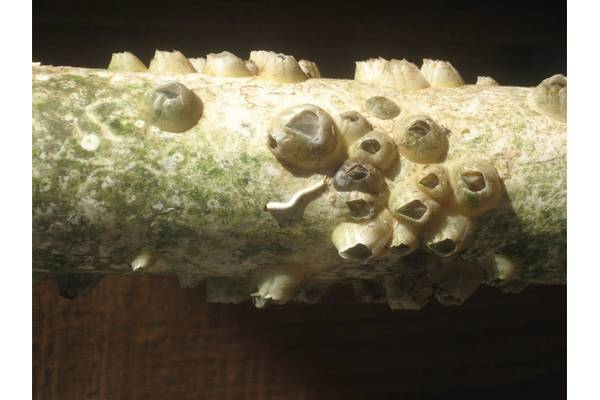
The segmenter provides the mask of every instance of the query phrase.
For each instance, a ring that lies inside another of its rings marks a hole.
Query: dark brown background
[[[391,312],[386,306],[353,304],[348,289],[338,289],[317,306],[292,305],[257,311],[250,305],[217,305],[204,302],[204,289],[180,289],[174,279],[141,277],[107,277],[88,295],[74,302],[59,297],[52,281],[33,287],[33,379],[34,399],[363,399],[543,398],[547,400],[566,397],[566,287],[531,287],[519,296],[509,296],[490,288],[483,288],[463,306],[445,308],[434,302],[420,312]],[[491,75],[503,84],[533,85],[553,73],[566,73],[566,3],[562,1],[462,1],[329,2],[325,4],[310,0],[291,2],[193,1],[88,1],[62,0],[33,2],[33,60],[49,64],[100,67],[107,65],[113,51],[131,50],[147,63],[155,49],[179,49],[190,57],[227,49],[245,58],[252,49],[273,49],[317,61],[324,76],[352,78],[354,61],[376,56],[404,58],[419,64],[422,57],[448,58],[471,83],[477,75]]]

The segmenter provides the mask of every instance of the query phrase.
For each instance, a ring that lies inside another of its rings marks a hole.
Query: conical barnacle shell
[[[452,190],[449,181],[448,173],[446,169],[443,165],[438,165],[434,164],[428,166],[422,170],[416,172],[412,177],[413,184],[421,191],[441,205],[445,204],[450,198],[452,194]]]
[[[429,116],[419,114],[409,116],[402,119],[399,123],[398,127],[392,132],[392,136],[398,147],[398,151],[401,155],[414,162],[427,164],[444,162],[447,154],[449,145],[446,131],[431,118]]]
[[[258,290],[254,293],[251,296],[256,307],[262,308],[271,303],[283,304],[291,300],[294,296],[299,286],[302,282],[308,271],[304,267],[295,265],[285,265],[287,266],[268,267],[258,272]]]
[[[477,78],[476,85],[479,86],[498,86],[498,84],[492,77],[486,76],[478,76]]]
[[[321,78],[321,74],[319,69],[315,62],[303,59],[298,62],[300,67],[307,77],[312,78]]]
[[[502,286],[518,278],[523,270],[523,266],[521,261],[514,257],[509,256],[505,254],[499,253],[500,254],[495,254],[493,260],[486,266],[485,271],[486,272],[485,283],[491,286]]]
[[[385,179],[380,170],[368,163],[354,159],[348,159],[340,167],[335,174],[333,180],[334,189],[341,192],[358,191],[374,194],[382,192],[386,189],[386,184]]]
[[[386,247],[390,240],[393,230],[393,219],[387,210],[384,209],[375,219],[365,222],[359,223],[345,222],[338,225],[335,229],[332,235],[332,241],[340,256],[345,259],[356,261],[362,261],[381,256],[385,251]]]
[[[400,222],[414,226],[419,227],[423,226],[428,223],[431,219],[438,211],[440,207],[438,203],[422,192],[413,187],[411,184],[398,184],[391,190],[389,201],[389,208],[394,217]]]
[[[417,250],[419,246],[419,241],[415,231],[414,227],[394,220],[392,240],[389,248],[390,252],[403,257]]]
[[[260,50],[255,50],[250,52],[249,61],[253,62],[257,67],[259,70],[264,67],[264,66],[268,59],[269,59],[275,55],[276,53],[272,51]]]
[[[349,147],[348,152],[349,157],[368,163],[378,168],[384,172],[390,168],[398,160],[398,154],[396,145],[390,136],[380,131],[371,131],[357,140]]]
[[[351,145],[365,134],[374,129],[366,118],[356,111],[348,111],[337,115],[333,118],[347,147]]]
[[[184,85],[178,82],[172,81],[160,85],[147,91],[144,96],[143,101],[144,116],[152,125],[156,126],[162,130],[172,132],[184,132],[194,127],[202,116],[203,106],[201,101],[198,96]]]
[[[367,112],[371,115],[379,119],[387,120],[392,119],[399,115],[401,111],[400,107],[396,103],[390,99],[386,97],[382,96],[372,96],[365,101],[364,107]]]
[[[147,71],[147,69],[143,62],[137,57],[133,54],[129,52],[123,52],[119,53],[113,53],[108,69],[113,71],[134,72],[140,72]]]
[[[172,52],[156,50],[153,58],[150,63],[148,70],[152,72],[171,74],[184,74],[197,72],[188,59],[179,51],[172,51]]]
[[[558,74],[546,79],[545,79],[535,88],[531,92],[528,98],[528,102],[533,109],[545,116],[563,122],[567,122],[567,78],[563,75]]]
[[[258,78],[264,80],[275,83],[293,83],[305,81],[308,77],[302,70],[294,57],[279,53],[260,51],[251,52],[250,58],[258,67]]]
[[[454,195],[454,202],[464,214],[475,217],[493,209],[497,206],[501,198],[503,191],[502,183],[495,167],[488,161],[482,159],[472,158],[463,158],[450,163],[448,169],[450,182]]]
[[[386,193],[383,192],[375,194],[354,190],[355,191],[341,192],[336,192],[336,194],[341,206],[347,211],[347,215],[352,219],[357,220],[368,220],[374,218],[385,206],[387,202]]]
[[[356,62],[355,76],[355,80],[363,82],[371,82],[402,89],[415,90],[429,87],[429,84],[423,76],[417,66],[404,59],[400,60],[393,59],[390,61],[380,58]]]
[[[206,63],[202,71],[204,74],[216,77],[248,77],[253,74],[248,70],[244,61],[235,55],[224,50],[223,52],[215,54],[208,54],[206,57]]]
[[[200,57],[198,58],[188,58],[189,61],[197,72],[199,73],[203,73],[204,68],[206,64],[206,58]]]
[[[461,214],[454,212],[448,212],[436,217],[435,223],[429,225],[424,233],[424,243],[431,252],[443,258],[449,258],[455,255],[467,247],[470,243],[473,237],[475,229],[475,224],[470,218]]]
[[[257,75],[259,70],[257,65],[252,61],[250,60],[246,60],[245,63],[246,68],[247,68],[252,75]]]
[[[423,63],[421,69],[422,74],[432,87],[443,88],[450,88],[459,87],[464,85],[464,81],[458,71],[454,68],[450,62],[438,60],[427,59],[423,59]]]

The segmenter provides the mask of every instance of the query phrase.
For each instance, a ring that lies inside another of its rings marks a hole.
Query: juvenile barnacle
[[[500,287],[518,278],[523,270],[523,266],[521,261],[513,257],[501,253],[499,254],[495,254],[493,261],[489,264],[485,270],[486,274],[485,279],[485,283],[492,286]]]
[[[197,72],[196,70],[187,58],[179,51],[171,51],[173,52],[156,50],[153,58],[150,63],[148,70],[152,72],[171,74],[184,74]]]
[[[398,154],[396,146],[394,142],[390,136],[384,133],[377,131],[371,131],[360,138],[351,145],[348,150],[349,157],[368,163],[378,168],[384,172],[391,167],[398,158]]]
[[[373,129],[372,126],[366,118],[356,111],[348,111],[337,115],[334,120],[347,147],[351,145],[365,134]]]
[[[181,83],[173,81],[158,86],[147,91],[144,96],[143,101],[146,117],[150,123],[165,131],[174,132],[184,132],[194,127],[202,116],[203,108],[200,98],[193,92]]]
[[[403,257],[417,250],[419,246],[419,241],[415,231],[414,227],[397,221],[395,221],[393,225],[393,231],[392,240],[389,249],[392,254]]]
[[[253,51],[250,55],[250,60],[254,62],[258,68],[258,78],[264,80],[275,83],[294,83],[304,81],[308,79],[307,75],[303,72],[295,57],[279,53],[260,51]]]
[[[450,198],[452,191],[449,181],[447,170],[443,165],[430,165],[413,175],[413,183],[417,188],[441,205],[445,204]]]
[[[342,192],[359,191],[367,193],[376,194],[385,190],[386,186],[384,177],[380,170],[373,166],[365,162],[354,159],[347,159],[337,171],[333,178],[333,185],[336,190]]]
[[[345,259],[356,261],[365,261],[369,259],[381,256],[385,251],[386,247],[390,240],[393,230],[393,219],[385,208],[376,218],[366,222],[355,223],[351,222],[346,222],[342,223],[336,227],[332,235],[332,241],[340,256]]]
[[[333,120],[327,112],[316,105],[302,104],[284,110],[274,117],[268,129],[267,140],[267,146],[277,159],[285,165],[298,172],[309,173],[328,170],[337,167],[341,161],[343,153],[343,147]]]
[[[206,58],[202,57],[198,57],[200,58],[188,58],[189,61],[197,72],[199,73],[203,73],[204,68],[206,64]]]
[[[440,257],[445,258],[453,256],[463,250],[471,241],[473,237],[475,229],[474,222],[468,217],[458,213],[452,212],[448,212],[436,218],[436,223],[427,227],[424,236],[424,243],[429,250]]]
[[[111,59],[108,70],[123,72],[140,72],[147,71],[147,68],[141,60],[133,54],[129,52],[122,52],[120,53],[113,53]]]
[[[464,85],[464,81],[458,71],[454,68],[450,62],[438,60],[427,59],[423,59],[423,63],[421,69],[422,74],[432,87],[441,88],[450,88],[459,87]]]
[[[257,308],[265,308],[269,303],[284,304],[291,300],[294,296],[307,273],[306,269],[300,266],[294,265],[284,265],[286,266],[269,267],[258,272],[258,289],[255,293],[251,294],[252,301]]]
[[[567,122],[567,78],[563,75],[558,74],[543,80],[537,87],[533,89],[528,98],[529,103],[532,108],[543,115],[562,122]]]
[[[463,158],[450,163],[448,168],[450,184],[454,193],[454,201],[463,213],[469,216],[475,217],[493,209],[497,206],[501,198],[503,190],[501,180],[495,167],[488,161],[480,159]]]
[[[382,192],[375,194],[354,190],[355,191],[343,192],[337,192],[340,201],[347,210],[350,217],[355,220],[369,220],[376,216],[386,205],[386,193]]]
[[[321,74],[319,69],[317,65],[313,62],[308,60],[301,59],[298,63],[303,72],[305,73],[308,78],[321,78]]]
[[[498,85],[497,81],[492,78],[493,77],[485,76],[478,76],[475,85],[480,86],[498,86]]]
[[[431,218],[435,215],[440,207],[438,203],[425,194],[410,185],[398,184],[392,190],[389,199],[389,209],[396,219],[400,222],[414,226],[420,227],[429,222]]]
[[[399,115],[401,111],[397,104],[393,101],[383,96],[373,96],[365,101],[365,109],[371,114],[377,118],[385,120],[392,119]]]
[[[449,143],[446,131],[432,119],[426,115],[412,115],[402,119],[399,124],[398,128],[393,131],[392,135],[397,145],[400,154],[413,162],[426,164],[443,162],[447,155]]]
[[[422,75],[418,67],[404,59],[400,60],[393,59],[389,61],[381,58],[356,62],[355,75],[355,80],[363,82],[371,82],[402,89],[415,90],[429,87],[429,84]]]
[[[217,77],[247,77],[252,76],[252,73],[247,69],[245,62],[235,55],[224,50],[223,52],[215,54],[208,54],[206,57],[206,63],[202,72],[207,75]]]

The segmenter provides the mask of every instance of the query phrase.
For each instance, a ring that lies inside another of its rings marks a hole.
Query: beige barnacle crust
[[[426,167],[422,170],[415,173],[412,177],[412,184],[416,186],[421,191],[441,205],[447,203],[451,196],[452,192],[447,171],[443,165],[438,165],[434,164]]]
[[[439,163],[445,160],[448,150],[449,143],[446,130],[439,125],[427,115],[412,115],[402,119],[397,127],[392,133],[392,137],[398,146],[398,150],[401,155],[414,162],[427,164],[432,163]]]
[[[184,74],[197,72],[196,70],[187,58],[179,51],[171,51],[173,52],[156,50],[153,58],[150,63],[148,70],[152,72],[170,74]]]
[[[398,221],[394,221],[393,226],[393,231],[392,240],[389,249],[392,254],[403,257],[416,251],[419,246],[419,241],[414,227],[407,224],[402,223]]]
[[[474,235],[475,227],[473,220],[466,216],[455,212],[449,212],[436,217],[435,223],[429,225],[424,233],[424,243],[429,251],[442,258],[449,258],[457,254],[469,245]]]
[[[394,217],[400,222],[417,227],[421,227],[428,223],[431,219],[438,211],[440,207],[438,203],[422,192],[418,190],[411,185],[402,183],[395,186],[390,193],[389,202],[389,208]]]
[[[366,118],[356,111],[348,111],[337,115],[334,119],[342,138],[347,146],[351,145],[365,134],[373,129],[372,126]]]
[[[376,194],[386,190],[386,184],[384,176],[379,169],[365,162],[354,159],[347,159],[337,171],[333,178],[333,185],[336,190],[342,192],[359,191],[367,193]]]
[[[343,153],[343,144],[332,118],[326,111],[315,105],[309,104],[301,104],[284,110],[273,118],[267,132],[267,147],[282,164],[293,172],[304,173],[310,173],[334,170],[341,164]]]
[[[429,84],[422,74],[417,66],[404,59],[400,60],[393,59],[390,61],[380,58],[356,62],[355,75],[355,80],[363,82],[377,83],[382,85],[389,86],[399,89],[415,90],[429,87]]]
[[[495,167],[487,160],[472,158],[462,158],[451,163],[448,167],[449,177],[454,196],[454,202],[463,213],[472,217],[476,217],[495,208],[498,204],[501,198],[503,191],[501,180]]]
[[[252,76],[252,73],[247,69],[245,62],[235,55],[224,50],[223,52],[215,54],[208,54],[206,57],[206,63],[202,72],[207,75],[215,77],[247,77]]]
[[[340,256],[345,259],[356,261],[363,261],[381,256],[385,251],[386,247],[391,239],[393,231],[393,219],[385,208],[376,218],[366,222],[355,223],[349,222],[345,222],[338,225],[335,229],[332,235],[332,241]]]
[[[454,68],[450,62],[438,60],[427,59],[423,59],[423,63],[421,69],[422,74],[432,87],[441,88],[450,88],[459,87],[464,85],[464,81],[458,71]]]
[[[279,53],[260,51],[253,51],[250,55],[250,60],[254,62],[258,68],[258,77],[259,79],[275,83],[294,83],[304,81],[308,79],[307,75],[303,72],[295,57]]]
[[[257,75],[259,71],[258,67],[254,62],[250,60],[246,60],[245,63],[245,65],[249,72],[253,75]]]
[[[476,85],[479,86],[498,86],[498,85],[497,81],[492,78],[493,77],[485,76],[478,76],[477,78]]]
[[[140,72],[147,71],[147,68],[141,60],[133,54],[129,52],[123,52],[119,53],[113,53],[111,60],[108,67],[108,70],[123,72]]]
[[[156,126],[162,130],[172,132],[184,132],[194,127],[202,116],[203,108],[200,98],[193,92],[181,83],[172,81],[150,89],[145,93],[143,100],[143,105],[145,117],[151,124]]]
[[[265,210],[271,213],[280,226],[288,226],[293,224],[301,219],[305,209],[308,204],[322,193],[323,189],[327,186],[325,180],[320,180],[322,181],[313,184],[297,192],[286,202],[270,202],[265,206]]]
[[[375,194],[354,190],[355,191],[344,192],[342,191],[336,192],[337,198],[348,212],[349,218],[353,220],[369,220],[376,216],[387,204],[386,192],[382,192]]]
[[[308,60],[301,59],[298,63],[300,67],[305,74],[308,78],[321,78],[321,74],[319,69],[317,65],[313,62]]]
[[[398,154],[396,145],[390,136],[380,131],[371,131],[355,141],[353,145],[349,147],[348,152],[349,157],[368,163],[378,168],[384,172],[390,168],[395,163],[398,158]]]
[[[293,265],[287,265],[279,267],[269,267],[259,271],[258,278],[257,291],[251,295],[252,301],[257,308],[263,308],[272,303],[279,304],[284,304],[291,300],[296,294],[300,285],[308,272],[304,267]]]
[[[486,266],[485,271],[485,283],[492,286],[500,287],[518,278],[521,274],[523,267],[521,261],[516,258],[501,253],[495,255],[493,261]]]
[[[365,110],[370,114],[377,118],[385,120],[392,119],[399,115],[401,111],[398,105],[393,101],[383,96],[373,96],[365,101]]]
[[[198,58],[188,58],[189,61],[197,72],[199,73],[203,73],[204,68],[206,64],[206,58],[200,57]]]
[[[528,102],[533,109],[545,116],[563,122],[567,122],[567,78],[563,75],[558,74],[543,80],[537,87],[533,89],[528,98]]]

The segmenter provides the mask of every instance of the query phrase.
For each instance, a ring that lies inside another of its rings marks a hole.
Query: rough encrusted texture
[[[285,108],[302,103],[316,104],[333,115],[346,111],[361,110],[366,98],[383,95],[398,104],[402,112],[392,120],[369,119],[375,129],[390,133],[404,116],[425,112],[450,131],[448,161],[467,155],[484,156],[492,160],[504,182],[507,194],[498,209],[482,217],[476,240],[458,260],[483,262],[499,251],[522,259],[525,266],[522,278],[538,283],[564,283],[566,279],[566,125],[532,111],[526,100],[531,88],[468,85],[460,88],[407,91],[347,80],[313,79],[294,84],[272,84],[252,78],[213,78],[198,74],[170,76],[150,73],[122,73],[66,67],[33,66],[33,270],[39,272],[62,272],[131,273],[131,262],[142,249],[149,249],[157,257],[144,273],[173,274],[191,280],[206,277],[248,276],[258,268],[283,265],[305,266],[315,273],[313,279],[381,279],[403,273],[411,261],[399,260],[391,255],[364,265],[340,259],[329,237],[345,213],[331,189],[307,206],[301,224],[282,228],[264,208],[268,201],[287,201],[295,192],[323,179],[322,175],[296,177],[282,167],[265,146],[265,128],[273,115]],[[167,133],[148,125],[142,116],[139,103],[144,92],[156,83],[177,79],[201,97],[205,110],[197,126],[184,133]],[[419,166],[402,158],[401,167],[387,176],[389,185],[405,180]]]

